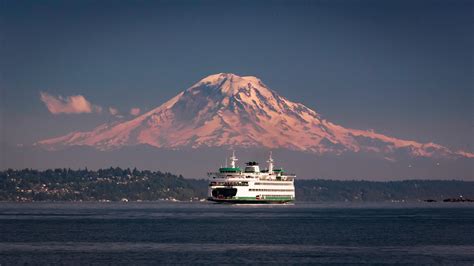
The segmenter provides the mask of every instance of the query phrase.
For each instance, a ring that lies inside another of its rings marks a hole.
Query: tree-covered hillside
[[[207,180],[188,179],[168,173],[134,169],[108,168],[95,171],[84,169],[75,170],[67,169],[51,169],[42,171],[30,169],[0,171],[0,201],[122,201],[191,200],[201,200],[206,198],[208,184]],[[375,202],[398,201],[422,201],[430,199],[439,201],[448,198],[474,198],[474,182],[449,180],[442,181],[428,180],[413,180],[384,182],[362,181],[341,181],[316,179],[318,180],[296,180],[295,184],[297,201],[333,202]]]
[[[58,169],[41,171],[28,169],[20,170],[8,170],[0,172],[0,200],[8,201],[114,201],[127,200],[131,201],[144,200],[150,201],[157,200],[186,200],[205,197],[207,189],[203,181],[186,180],[181,176],[160,172],[144,171],[116,168],[109,168],[95,171],[87,170]]]
[[[453,180],[412,180],[383,182],[365,181],[349,181],[319,180],[298,180],[295,182],[297,198],[307,201],[332,202],[359,202],[414,201],[432,200],[441,201],[448,198],[457,198],[461,196],[464,198],[474,199],[474,182],[459,181]]]

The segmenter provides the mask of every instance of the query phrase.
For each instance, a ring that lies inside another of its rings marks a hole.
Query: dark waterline
[[[263,263],[295,264],[300,263],[358,263],[391,264],[395,263],[438,264],[461,264],[472,265],[474,261],[474,204],[431,203],[409,204],[396,203],[388,204],[329,204],[297,203],[293,205],[251,205],[223,205],[207,203],[159,203],[0,203],[0,264],[111,264],[122,263],[145,264],[168,263],[224,263],[228,264]]]

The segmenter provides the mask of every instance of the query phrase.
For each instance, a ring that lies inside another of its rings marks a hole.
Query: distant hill
[[[205,181],[188,180],[170,173],[154,172],[146,170],[142,171],[135,169],[123,169],[117,168],[100,169],[96,171],[86,170],[59,169],[40,171],[31,169],[17,170],[8,170],[0,172],[0,201],[119,201],[123,200],[132,201],[181,200],[204,198],[207,191]]]
[[[74,170],[70,169],[50,169],[42,171],[30,169],[0,171],[0,201],[124,201],[191,200],[195,201],[206,198],[207,190],[207,180],[186,179],[181,176],[157,171],[130,169],[123,169],[117,167],[93,171],[85,169]],[[474,182],[468,181],[444,180],[413,180],[384,182],[362,181],[341,181],[317,179],[313,180],[299,180],[295,181],[297,201],[332,202],[376,202],[399,201],[413,202],[428,200],[440,201],[447,198],[457,198],[461,195],[465,198],[474,198]]]
[[[450,180],[412,180],[384,182],[364,181],[349,181],[319,180],[297,180],[295,184],[298,199],[306,201],[333,202],[375,202],[398,201],[404,201],[411,202],[415,201],[432,200],[441,201],[448,198],[457,198],[460,196],[467,198],[474,199],[474,182]]]

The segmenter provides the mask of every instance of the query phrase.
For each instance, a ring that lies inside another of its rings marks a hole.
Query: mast
[[[231,168],[236,168],[236,166],[235,162],[238,160],[235,155],[235,151],[233,151],[232,156],[231,158],[230,156],[231,164]]]
[[[270,151],[269,159],[267,160],[268,164],[268,170],[269,174],[272,174],[273,172],[273,166],[274,166],[273,164],[274,160],[272,158],[272,152]]]

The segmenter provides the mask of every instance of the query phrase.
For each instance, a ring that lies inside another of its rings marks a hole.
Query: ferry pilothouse
[[[237,160],[234,153],[230,159],[230,167],[221,167],[218,172],[207,173],[210,179],[208,194],[208,200],[216,202],[241,203],[285,203],[294,201],[295,197],[294,181],[295,175],[286,173],[281,169],[274,168],[271,152],[268,161],[268,169],[260,170],[258,163],[254,162],[248,162],[243,170],[235,165]]]

